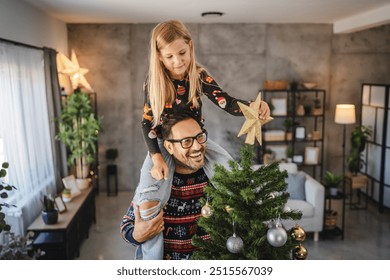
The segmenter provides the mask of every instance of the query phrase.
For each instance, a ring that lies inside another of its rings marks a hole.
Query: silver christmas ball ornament
[[[227,248],[231,253],[236,254],[240,252],[243,249],[244,245],[243,240],[238,236],[234,233],[233,236],[229,237],[226,244]]]
[[[269,229],[267,233],[267,239],[268,243],[274,247],[280,247],[284,245],[286,243],[287,239],[287,233],[285,229],[281,226],[277,224],[276,226]]]

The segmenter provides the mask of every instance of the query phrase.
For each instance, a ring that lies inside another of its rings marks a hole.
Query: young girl
[[[190,114],[199,122],[203,122],[201,97],[204,95],[219,108],[235,116],[243,115],[237,103],[239,101],[249,106],[250,102],[233,98],[223,91],[216,82],[201,65],[196,62],[193,42],[189,32],[183,23],[173,20],[160,23],[153,30],[150,42],[150,57],[149,74],[144,86],[145,103],[142,124],[143,135],[149,152],[141,170],[140,181],[134,199],[134,203],[139,206],[141,219],[147,220],[156,217],[169,198],[174,168],[174,164],[164,147],[161,137],[161,122],[164,117],[183,111]],[[150,240],[143,244],[143,259],[160,258],[161,250],[155,250],[155,242],[161,242],[161,233],[157,241]],[[206,153],[217,159],[219,155],[223,158],[231,158],[226,151],[213,141],[208,139]],[[261,101],[260,110],[260,117],[266,119],[270,113],[267,103]]]

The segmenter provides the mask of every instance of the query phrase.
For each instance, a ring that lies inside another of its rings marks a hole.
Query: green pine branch
[[[245,144],[241,150],[241,162],[229,161],[229,170],[222,165],[216,164],[214,177],[210,180],[212,182],[205,189],[205,193],[209,199],[209,203],[213,209],[213,215],[208,218],[201,217],[197,223],[211,236],[211,240],[203,240],[198,236],[194,236],[193,244],[200,249],[194,252],[193,259],[291,259],[291,251],[298,243],[289,236],[285,245],[277,248],[270,245],[266,237],[269,223],[279,218],[283,220],[288,219],[299,220],[302,214],[298,210],[284,212],[284,207],[289,195],[286,191],[287,187],[286,181],[287,171],[280,171],[278,162],[263,166],[256,170],[253,169],[254,147]],[[233,235],[233,220],[236,234],[244,240],[244,248],[239,254],[231,254],[226,247],[226,240]],[[225,210],[228,206],[234,209],[229,212]],[[202,198],[201,203],[205,204],[206,200]]]

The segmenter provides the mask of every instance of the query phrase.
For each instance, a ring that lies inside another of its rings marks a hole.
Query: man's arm
[[[132,202],[126,213],[123,217],[120,227],[121,234],[123,239],[127,242],[133,244],[131,245],[137,246],[148,240],[152,238],[164,230],[163,211],[162,211],[154,218],[150,220],[141,220],[138,205],[134,210],[134,202]]]

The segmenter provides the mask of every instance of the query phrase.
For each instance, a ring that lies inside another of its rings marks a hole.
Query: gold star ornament
[[[264,120],[259,118],[259,109],[261,101],[261,94],[260,92],[256,99],[253,103],[253,108],[250,107],[242,103],[238,102],[238,104],[246,119],[238,135],[239,138],[242,134],[247,134],[247,137],[245,141],[246,144],[255,145],[255,137],[261,146],[262,144],[261,126],[269,122],[274,119],[272,117],[268,117],[268,118]]]
[[[81,68],[79,64],[75,53],[73,49],[72,52],[70,61],[64,54],[63,56],[60,52],[59,57],[64,67],[64,69],[58,72],[65,74],[69,76],[72,84],[73,89],[75,89],[81,85],[89,92],[93,92],[92,88],[84,76],[89,70],[85,68]]]

